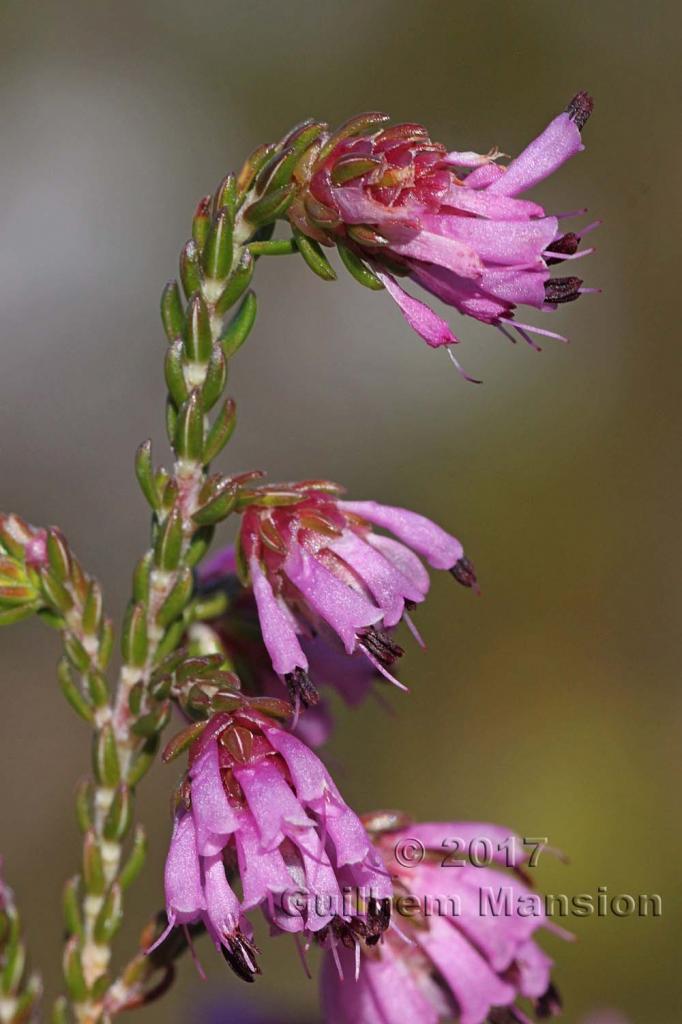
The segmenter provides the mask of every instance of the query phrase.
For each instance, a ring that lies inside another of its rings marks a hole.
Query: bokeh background
[[[187,236],[194,203],[254,147],[310,114],[335,122],[363,109],[385,109],[398,119],[423,121],[451,148],[516,152],[582,87],[596,95],[596,111],[584,134],[588,149],[545,186],[541,196],[553,210],[586,205],[606,222],[595,237],[599,252],[579,268],[605,292],[562,309],[552,323],[573,340],[536,353],[470,321],[457,323],[461,359],[485,384],[469,385],[409,331],[387,297],[362,290],[347,276],[323,286],[297,258],[263,261],[257,274],[262,310],[254,335],[235,363],[230,387],[240,406],[240,426],[223,465],[267,468],[274,478],[328,476],[345,482],[353,495],[414,506],[463,537],[483,582],[481,600],[439,577],[418,620],[430,646],[427,655],[411,650],[403,671],[412,695],[390,694],[391,715],[372,702],[360,713],[344,716],[329,755],[346,794],[358,809],[401,805],[423,818],[494,820],[549,840],[571,854],[569,867],[543,859],[538,878],[550,892],[658,893],[663,897],[663,918],[573,920],[574,945],[548,938],[571,1023],[597,1005],[617,1006],[636,1024],[671,1024],[679,1020],[680,838],[679,539],[679,194],[679,5],[628,0],[462,4],[421,0],[122,2],[5,0],[0,11],[0,506],[36,522],[61,524],[87,566],[104,581],[110,610],[124,608],[131,567],[147,540],[146,510],[132,478],[132,451],[150,433],[163,450],[162,336],[156,300]],[[60,882],[77,867],[78,841],[72,811],[74,781],[88,768],[88,732],[63,704],[53,679],[58,640],[30,622],[2,633],[0,756],[3,801],[0,842],[51,995],[59,986]],[[304,980],[292,945],[282,940],[265,948],[265,977],[247,993],[206,947],[207,986],[201,986],[188,961],[173,997],[145,1012],[147,1022],[202,1020],[204,1000],[214,1000],[214,1021],[223,1024],[246,994],[299,1022],[315,1013],[315,985]],[[157,767],[144,787],[140,809],[151,829],[151,863],[132,897],[123,951],[162,896],[161,868],[169,830],[167,799],[176,769]]]

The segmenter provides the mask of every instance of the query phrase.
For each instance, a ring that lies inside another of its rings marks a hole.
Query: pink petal
[[[206,905],[201,880],[200,866],[196,846],[196,837],[192,814],[186,813],[176,819],[165,866],[164,881],[168,917],[178,923],[185,923],[195,921]]]
[[[429,918],[429,928],[416,934],[419,944],[436,966],[453,993],[460,1009],[459,1024],[485,1024],[491,1007],[508,1005],[513,1002],[516,993],[512,986],[502,981],[482,957],[452,925],[449,920],[436,916]]]
[[[190,771],[192,787],[192,808],[191,815],[195,822],[197,851],[202,855],[215,854],[222,850],[228,837],[238,828],[238,818],[235,811],[230,805],[225,792],[220,771],[217,742],[213,740],[197,758]]]
[[[554,119],[541,134],[526,147],[519,156],[508,165],[506,172],[489,186],[489,191],[501,195],[513,196],[524,192],[553,173],[569,158],[584,149],[580,132],[568,113],[564,112]]]
[[[291,618],[281,607],[274,594],[271,586],[256,557],[249,562],[254,596],[256,601],[263,640],[271,660],[274,669],[280,676],[284,676],[298,668],[307,670],[308,664],[293,626]]]
[[[555,216],[531,220],[490,220],[439,213],[425,215],[423,221],[426,229],[440,233],[452,240],[462,243],[484,260],[507,265],[530,264],[535,261],[540,262],[545,249],[556,237],[558,222]],[[425,255],[421,259],[444,266],[463,277],[477,276],[479,280],[483,275],[462,274],[456,265],[449,265],[442,260],[434,260]],[[418,237],[424,237],[424,232]]]
[[[330,549],[348,564],[364,582],[384,614],[384,626],[389,627],[395,626],[402,617],[405,599],[418,602],[422,600],[423,596],[398,569],[379,552],[351,531],[347,530],[340,538],[329,545]]]
[[[310,606],[315,611],[337,632],[349,654],[355,649],[358,630],[381,621],[382,613],[368,599],[331,573],[321,562],[298,545],[292,544],[283,568],[284,573],[301,592]]]
[[[544,217],[544,210],[542,206],[533,202],[494,194],[489,190],[476,191],[472,188],[453,184],[442,200],[443,206],[449,206],[487,218],[499,220],[524,220],[530,218]]]
[[[399,307],[409,326],[425,340],[429,346],[436,348],[445,345],[457,343],[458,340],[452,332],[447,322],[432,310],[424,303],[410,295],[402,289],[391,275],[375,266],[375,272]]]
[[[443,229],[443,222],[453,219],[438,213],[424,215],[421,219],[425,229],[409,236],[404,232],[384,231],[389,240],[390,250],[402,256],[420,260],[442,266],[465,278],[478,279],[482,275],[484,267],[479,253],[474,245],[470,244],[464,234],[456,235]],[[472,218],[456,218],[470,222]],[[554,234],[547,240],[552,241]]]
[[[439,569],[451,569],[463,554],[463,549],[460,542],[426,517],[414,512],[397,507],[383,505],[372,501],[339,501],[339,507],[391,532],[400,540],[427,559],[430,565]]]
[[[266,762],[261,762],[252,767],[234,768],[234,774],[243,790],[248,805],[258,830],[261,842],[266,849],[271,849],[279,845],[283,840],[287,825],[309,826],[314,823],[307,815],[289,786],[275,766]]]

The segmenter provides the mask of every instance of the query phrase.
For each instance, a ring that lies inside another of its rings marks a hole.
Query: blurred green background
[[[360,713],[343,715],[330,755],[342,788],[358,809],[401,805],[423,818],[492,820],[550,840],[571,855],[569,867],[543,859],[538,878],[549,892],[661,893],[663,918],[572,920],[576,944],[547,939],[572,1023],[597,1004],[618,1006],[637,1024],[671,1024],[679,1020],[680,689],[679,672],[679,285],[672,269],[679,260],[679,4],[620,0],[460,4],[422,0],[123,2],[22,0],[0,8],[0,338],[0,505],[38,523],[60,523],[87,566],[104,580],[110,610],[125,606],[131,566],[147,541],[146,511],[131,474],[133,448],[151,433],[162,447],[162,336],[156,300],[188,233],[194,203],[253,148],[308,115],[336,122],[363,109],[385,109],[398,119],[423,121],[450,148],[517,152],[582,87],[597,97],[584,152],[544,187],[540,196],[555,211],[586,205],[606,222],[594,238],[600,251],[579,267],[604,293],[560,310],[551,326],[571,334],[571,346],[547,344],[541,356],[470,321],[457,321],[461,360],[485,385],[471,387],[409,331],[387,297],[366,292],[345,276],[324,287],[293,257],[258,267],[261,312],[255,333],[234,364],[231,388],[240,405],[240,427],[223,465],[238,470],[261,465],[275,478],[328,476],[345,482],[352,495],[409,505],[433,516],[463,539],[483,582],[481,600],[439,576],[418,621],[430,647],[425,656],[412,646],[403,671],[412,694],[390,694],[391,716],[372,702]],[[0,752],[3,804],[0,844],[51,994],[59,985],[60,885],[77,868],[78,840],[71,810],[74,781],[87,769],[89,736],[60,699],[53,677],[58,641],[30,622],[2,633]],[[143,790],[140,811],[151,828],[151,864],[133,894],[122,951],[162,897],[161,870],[169,830],[168,799],[176,769],[158,767]],[[248,994],[302,1015],[315,1004],[315,985],[304,981],[292,944],[284,939],[265,948],[265,977]],[[147,1022],[200,1020],[198,997],[246,995],[208,948],[201,948],[210,983],[202,988],[186,962],[174,997],[145,1012]]]

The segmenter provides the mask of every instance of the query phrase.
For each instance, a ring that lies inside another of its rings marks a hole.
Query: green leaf
[[[256,175],[276,150],[276,145],[272,144],[264,144],[260,146],[248,157],[238,175],[236,181],[237,190],[242,193],[247,191]]]
[[[187,385],[184,372],[185,364],[185,344],[179,340],[172,343],[166,353],[164,364],[164,375],[167,388],[174,405],[178,408],[185,402],[189,394],[189,389]]]
[[[255,321],[257,309],[257,300],[254,292],[250,291],[247,294],[234,317],[219,340],[227,359],[233,356],[249,335]]]
[[[93,670],[86,674],[86,683],[89,696],[95,708],[99,709],[104,707],[108,704],[110,695],[109,688],[106,678],[103,674]]]
[[[63,973],[67,988],[73,1002],[78,1003],[83,1002],[89,993],[82,965],[80,944],[77,938],[73,937],[66,944],[62,961]]]
[[[106,841],[119,842],[125,837],[131,824],[133,799],[130,788],[122,782],[117,788],[112,802],[103,825],[103,834]]]
[[[122,891],[127,890],[137,877],[145,864],[147,849],[147,842],[145,833],[142,825],[137,825],[135,832],[131,852],[119,875],[119,884]]]
[[[230,172],[223,180],[216,191],[214,198],[214,212],[217,214],[223,207],[227,208],[233,217],[236,211],[237,203],[237,196],[236,179],[234,174]]]
[[[61,689],[64,696],[68,702],[78,715],[87,722],[92,722],[93,718],[93,709],[91,705],[83,695],[74,679],[73,679],[69,660],[65,657],[60,659],[57,668],[57,674]]]
[[[83,877],[86,893],[90,895],[100,895],[104,892],[106,883],[101,851],[97,837],[94,830],[90,830],[85,837],[83,847]]]
[[[207,238],[210,226],[210,216],[212,197],[210,194],[201,199],[197,205],[194,215],[192,225],[192,237],[199,249],[203,248]]]
[[[93,802],[93,785],[91,779],[85,778],[79,781],[76,791],[76,819],[80,829],[83,834],[87,833],[93,826],[92,808]]]
[[[64,586],[50,570],[46,569],[42,569],[39,574],[42,592],[48,604],[59,613],[64,614],[72,608],[74,603],[71,595]]]
[[[161,503],[161,498],[156,484],[151,455],[152,447],[151,439],[138,446],[135,459],[135,470],[138,483],[146,500],[153,510],[159,510]]]
[[[176,505],[169,513],[165,521],[160,528],[155,542],[154,556],[157,567],[165,571],[174,571],[178,566],[182,549],[183,533],[182,514]]]
[[[193,520],[199,525],[212,525],[225,519],[236,507],[238,496],[238,489],[229,481],[224,481],[210,500],[194,513]]]
[[[40,602],[36,601],[26,605],[4,610],[0,610],[0,626],[13,624],[22,620],[30,616],[40,608]]]
[[[294,198],[296,187],[293,183],[268,193],[260,199],[246,207],[243,214],[244,219],[254,230],[271,223],[284,215]]]
[[[112,883],[95,922],[93,934],[96,942],[102,945],[109,945],[120,927],[123,917],[122,896],[120,884]]]
[[[139,603],[147,603],[149,599],[150,587],[150,577],[154,556],[153,551],[148,550],[142,558],[138,561],[133,574],[133,596],[135,601]]]
[[[359,177],[381,166],[381,159],[374,157],[354,157],[351,153],[346,159],[342,158],[336,162],[331,172],[331,179],[333,184],[337,186],[346,183]]]
[[[354,117],[343,123],[329,138],[320,151],[317,160],[321,164],[331,153],[341,141],[362,134],[369,134],[373,132],[390,119],[388,115],[378,112],[369,112]]]
[[[125,664],[139,668],[143,667],[146,661],[148,650],[147,610],[145,605],[141,603],[131,603],[128,608],[122,632],[121,645],[122,654]]]
[[[349,248],[339,241],[337,247],[339,255],[346,268],[358,283],[372,290],[382,290],[384,285],[374,272]]]
[[[213,347],[212,352],[201,391],[201,403],[205,412],[210,411],[221,396],[227,380],[227,363],[221,345],[217,342]]]
[[[146,773],[151,767],[155,759],[159,744],[159,734],[156,733],[144,743],[142,747],[134,757],[127,773],[127,782],[130,787],[134,789]]]
[[[96,636],[101,626],[103,607],[103,598],[101,586],[96,580],[91,579],[88,584],[87,593],[83,609],[82,620],[82,624],[83,632],[89,636]]]
[[[185,319],[180,292],[177,281],[173,280],[167,283],[162,293],[161,302],[161,316],[165,332],[170,343],[182,337]]]
[[[337,276],[335,271],[325,256],[319,243],[307,237],[298,228],[292,228],[298,249],[306,263],[317,276],[326,281],[331,281],[336,280]]]
[[[257,241],[249,243],[248,250],[255,256],[278,255],[287,255],[292,254],[298,251],[294,239],[279,239],[267,241]]]
[[[226,279],[230,272],[233,260],[233,221],[231,211],[227,208],[223,208],[218,211],[209,231],[202,258],[203,267],[206,277],[212,280],[222,281]]]
[[[170,740],[163,751],[162,759],[166,764],[174,760],[188,749],[201,735],[206,727],[207,722],[197,722],[188,726]]]
[[[190,299],[187,311],[187,318],[184,336],[184,344],[186,355],[189,360],[203,365],[207,363],[210,357],[212,349],[212,335],[207,305],[201,293],[195,293]]]
[[[199,389],[195,388],[180,409],[174,436],[174,448],[178,457],[199,463],[203,462],[204,436],[204,413],[201,402]]]
[[[153,711],[137,720],[132,726],[131,731],[136,735],[145,738],[150,738],[161,733],[168,723],[171,717],[172,707],[170,701],[166,700]]]
[[[185,558],[185,562],[189,567],[194,568],[203,558],[209,549],[214,535],[214,527],[203,527],[195,533]]]
[[[101,786],[112,789],[120,782],[120,767],[117,746],[113,730],[110,723],[106,723],[93,739],[93,771],[98,782]]]
[[[80,876],[75,876],[66,882],[63,892],[63,912],[65,925],[67,934],[76,936],[82,939],[83,931],[83,925],[80,906]]]
[[[204,448],[204,461],[206,465],[213,461],[226,445],[233,433],[236,425],[236,405],[233,399],[229,398],[225,402],[209,432]]]
[[[59,582],[63,582],[68,579],[71,571],[71,557],[67,543],[61,532],[51,527],[47,532],[46,545],[48,560],[53,575]]]
[[[191,569],[183,566],[179,571],[177,580],[158,612],[156,617],[157,623],[165,628],[169,626],[178,615],[182,612],[192,595],[194,584],[193,575]]]
[[[174,650],[181,643],[186,629],[182,620],[178,620],[169,627],[161,641],[158,647],[157,654],[160,658],[164,658]]]
[[[262,245],[271,243],[252,243],[249,247],[243,250],[238,261],[229,278],[225,288],[215,304],[215,310],[218,315],[222,316],[238,301],[249,286],[253,274],[255,263],[251,250],[252,245]]]
[[[188,299],[196,292],[201,289],[202,279],[199,248],[194,240],[190,240],[184,247],[181,253],[180,262],[180,276],[185,294]]]

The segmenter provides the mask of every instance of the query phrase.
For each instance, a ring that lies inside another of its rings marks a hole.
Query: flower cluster
[[[514,857],[511,872],[475,866],[465,862],[443,867],[444,838],[455,835],[466,841],[484,838],[495,851],[506,841],[505,854],[498,852],[495,859],[506,864],[510,833],[497,825],[470,823],[404,823],[398,829],[389,815],[379,815],[375,843],[394,882],[394,900],[404,911],[395,930],[390,931],[380,946],[364,949],[361,969],[356,971],[352,952],[345,947],[327,952],[322,977],[323,1003],[328,1024],[400,1024],[407,1019],[430,1024],[455,1019],[461,1024],[510,1023],[527,1021],[519,1001],[527,999],[541,1019],[560,1012],[560,1000],[550,977],[552,962],[534,941],[534,931],[548,924],[544,916],[527,916],[520,909],[519,897],[529,893],[522,858]],[[486,916],[483,892],[505,893],[505,912]],[[427,854],[417,863],[410,863],[398,854],[406,840]]]
[[[400,686],[389,670],[403,652],[389,632],[404,618],[410,623],[408,610],[424,600],[430,584],[421,556],[434,568],[446,570],[467,588],[477,585],[474,570],[459,541],[427,518],[414,512],[369,501],[341,501],[336,488],[312,482],[292,486],[301,499],[295,504],[277,508],[255,503],[244,514],[240,534],[240,547],[257,605],[263,640],[276,673],[285,681],[294,699],[313,704],[317,695],[308,675],[309,663],[298,635],[330,629],[342,644],[347,655],[363,654],[378,671]],[[372,526],[391,532],[392,536],[376,533]]]
[[[188,773],[179,793],[174,829],[165,869],[165,882],[168,928],[202,922],[227,961],[239,976],[250,982],[258,971],[252,933],[244,912],[261,906],[274,931],[314,935],[333,921],[366,937],[379,936],[388,925],[391,881],[358,816],[347,806],[323,764],[305,744],[245,701],[232,712],[214,715],[190,748]],[[342,887],[369,888],[373,897],[363,906],[343,914]],[[302,911],[293,913],[287,898],[295,891],[311,894]],[[241,898],[231,889],[227,874],[237,872],[241,883]]]
[[[564,216],[547,215],[541,204],[519,197],[559,168],[566,160],[583,149],[580,133],[592,111],[592,99],[582,91],[515,160],[505,167],[496,148],[485,154],[451,151],[432,141],[426,129],[418,124],[400,124],[386,127],[384,115],[367,115],[368,131],[337,132],[318,152],[309,169],[305,190],[288,214],[300,232],[324,244],[337,244],[345,258],[362,258],[399,306],[410,326],[432,347],[451,346],[458,341],[447,322],[398,283],[396,276],[406,278],[460,312],[505,332],[510,327],[533,346],[532,333],[561,339],[559,334],[517,320],[516,311],[521,304],[545,311],[576,299],[587,290],[576,275],[552,277],[551,268],[592,252],[578,249],[582,238],[594,226],[567,232],[559,225]]]

